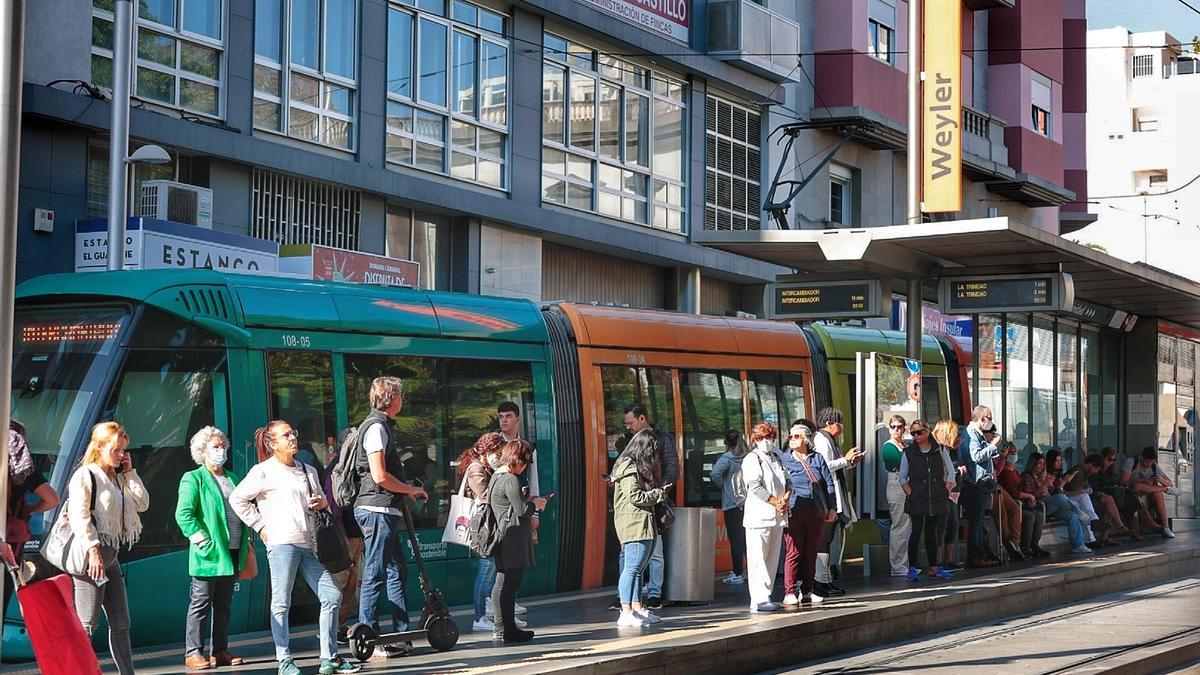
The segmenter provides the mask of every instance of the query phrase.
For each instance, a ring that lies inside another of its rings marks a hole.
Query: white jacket
[[[139,514],[149,508],[149,495],[137,471],[132,469],[111,478],[100,465],[94,463],[81,466],[73,474],[68,485],[68,498],[65,506],[73,533],[84,540],[86,549],[99,544],[110,548],[130,547],[138,541],[143,530]],[[96,490],[95,501],[95,512],[91,511],[93,478]]]
[[[752,451],[748,452],[742,462],[742,475],[748,492],[744,505],[743,526],[747,528],[761,528],[782,527],[786,525],[786,518],[778,514],[775,507],[767,502],[767,498],[781,495],[790,485],[788,474],[770,442],[760,442]]]

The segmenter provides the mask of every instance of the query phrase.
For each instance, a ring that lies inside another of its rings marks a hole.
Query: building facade
[[[1146,263],[1195,280],[1200,279],[1196,264],[1200,241],[1200,191],[1184,189],[1200,174],[1200,158],[1191,150],[1191,113],[1200,103],[1200,59],[1171,34],[1163,31],[1134,33],[1119,27],[1088,32],[1089,123],[1088,140],[1090,210],[1099,220],[1072,236],[1078,240],[1097,245],[1123,259]]]

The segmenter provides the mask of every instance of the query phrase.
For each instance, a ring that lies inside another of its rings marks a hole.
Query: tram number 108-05
[[[285,334],[281,336],[282,345],[287,348],[311,348],[312,344],[309,336],[290,334]]]

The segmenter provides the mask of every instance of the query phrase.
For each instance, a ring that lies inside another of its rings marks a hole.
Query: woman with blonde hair
[[[109,647],[118,671],[121,675],[132,674],[134,670],[129,630],[130,619],[125,582],[118,559],[120,546],[130,547],[140,539],[142,526],[139,514],[149,508],[149,495],[128,454],[129,437],[122,426],[115,422],[102,422],[94,426],[81,465],[73,474],[68,485],[67,517],[74,536],[84,541],[88,551],[87,578],[74,578],[75,608],[85,632],[90,636],[97,627],[101,608],[109,625]]]

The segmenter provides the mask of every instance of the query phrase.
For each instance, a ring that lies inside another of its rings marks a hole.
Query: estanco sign
[[[277,268],[278,243],[172,222],[143,218],[128,218],[126,229],[124,269],[204,268],[224,271],[257,274],[274,274]],[[107,221],[102,218],[76,222],[75,272],[107,270]]]
[[[679,41],[688,45],[692,0],[579,0],[585,3],[617,16],[622,19],[646,29]]]
[[[924,83],[922,120],[923,152],[922,210],[929,213],[961,211],[962,206],[962,141],[961,137],[962,99],[961,49],[962,45],[961,0],[924,0]]]

